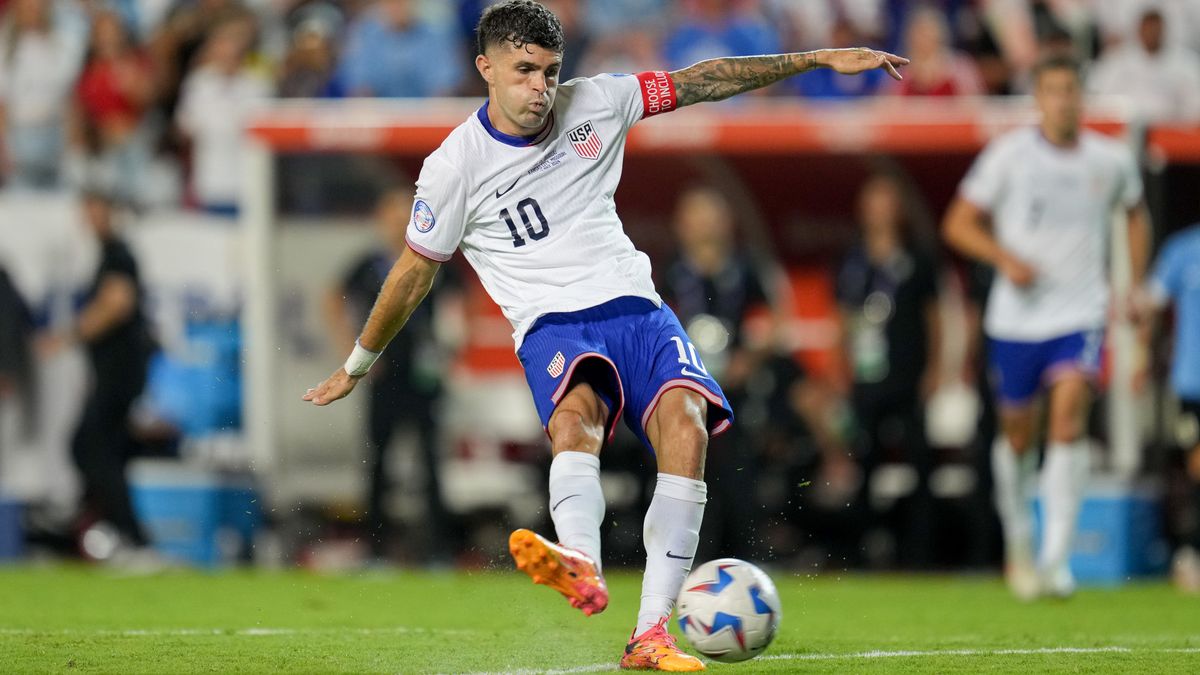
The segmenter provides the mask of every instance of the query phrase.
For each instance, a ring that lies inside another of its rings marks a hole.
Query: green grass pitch
[[[616,572],[610,578],[613,599],[606,613],[586,619],[547,588],[533,586],[517,572],[458,573],[374,572],[329,577],[300,572],[171,572],[149,577],[123,577],[101,570],[66,567],[0,567],[0,671],[23,673],[265,673],[588,672],[614,670],[636,613],[640,576]],[[1161,583],[1132,585],[1118,590],[1084,590],[1069,602],[1016,603],[996,579],[971,577],[803,576],[774,572],[785,608],[781,631],[765,656],[740,665],[710,664],[712,673],[1200,673],[1200,598],[1183,596]]]

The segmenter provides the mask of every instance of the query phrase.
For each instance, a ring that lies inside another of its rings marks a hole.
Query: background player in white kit
[[[1035,100],[1042,117],[1039,126],[1012,131],[992,141],[972,166],[947,214],[944,225],[945,241],[962,253],[995,266],[999,273],[991,290],[984,323],[1003,433],[994,440],[992,460],[997,507],[1003,524],[1009,585],[1017,596],[1028,600],[1040,594],[1069,595],[1075,588],[1068,561],[1088,468],[1086,421],[1110,303],[1105,260],[1115,209],[1125,210],[1129,219],[1129,243],[1135,288],[1146,268],[1149,224],[1142,202],[1142,183],[1130,149],[1118,141],[1082,128],[1082,85],[1079,65],[1067,56],[1045,58],[1035,67]],[[1037,473],[1035,396],[1043,389],[1048,390],[1046,455],[1040,476],[1043,524],[1040,553],[1034,566],[1030,501]]]
[[[627,424],[657,456],[658,483],[643,526],[647,561],[637,625],[621,661],[621,667],[679,671],[704,669],[703,663],[678,649],[664,627],[696,551],[706,495],[704,464],[708,436],[729,426],[733,414],[719,386],[708,374],[676,318],[655,293],[648,258],[636,250],[623,231],[612,200],[619,181],[626,133],[638,119],[695,103],[723,99],[814,68],[828,67],[847,74],[882,67],[895,77],[905,59],[866,48],[707,60],[679,71],[581,78],[558,85],[564,40],[558,19],[538,3],[513,0],[488,7],[479,21],[477,69],[488,85],[488,101],[427,158],[418,181],[407,250],[394,265],[347,364],[303,397],[321,406],[347,395],[425,295],[440,264],[460,248],[514,328],[514,338],[540,416],[551,439],[550,508],[560,544],[554,544],[525,529],[514,532],[509,545],[518,566],[537,581],[555,588],[588,615],[605,609],[609,597],[600,571],[599,528],[605,509],[599,478],[599,453],[623,413]]]

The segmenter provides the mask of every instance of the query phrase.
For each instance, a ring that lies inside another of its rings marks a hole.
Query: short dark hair
[[[562,26],[557,17],[546,7],[531,0],[509,0],[487,7],[481,15],[476,31],[478,53],[483,54],[488,46],[510,42],[519,50],[529,44],[534,44],[549,50],[563,52],[565,41]]]
[[[1038,59],[1033,68],[1032,73],[1034,81],[1037,82],[1044,73],[1053,70],[1068,70],[1074,73],[1076,77],[1082,80],[1082,64],[1076,57],[1068,53],[1058,52],[1052,52]]]

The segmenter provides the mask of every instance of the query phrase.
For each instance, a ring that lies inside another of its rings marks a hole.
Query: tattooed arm
[[[821,67],[828,67],[844,74],[854,74],[877,68],[885,68],[894,79],[902,79],[895,67],[907,64],[908,59],[884,52],[863,48],[854,48],[771,55],[717,58],[706,60],[670,74],[675,84],[679,107],[706,101],[717,101],[748,91],[764,87],[791,76]]]

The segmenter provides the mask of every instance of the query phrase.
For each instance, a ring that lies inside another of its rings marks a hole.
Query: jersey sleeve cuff
[[[990,212],[992,207],[988,200],[980,198],[969,190],[964,188],[960,188],[957,193],[958,197],[967,202],[980,211],[985,212]]]
[[[675,110],[677,106],[677,94],[673,80],[668,71],[647,71],[636,74],[641,95],[642,107],[642,119]]]
[[[406,243],[409,248],[419,255],[435,262],[442,263],[449,261],[452,257],[454,253],[439,253],[414,242],[410,237],[406,237]]]

